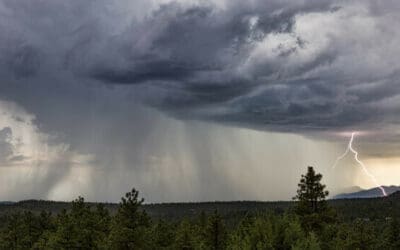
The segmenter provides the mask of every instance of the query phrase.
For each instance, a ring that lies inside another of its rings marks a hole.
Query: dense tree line
[[[112,214],[101,203],[95,207],[88,205],[81,196],[72,202],[71,209],[63,211],[55,215],[45,212],[38,214],[29,211],[13,213],[4,217],[0,231],[0,249],[214,249],[348,249],[400,249],[400,225],[396,217],[388,217],[383,220],[372,220],[368,218],[358,218],[351,220],[343,220],[341,215],[328,205],[325,199],[328,193],[321,182],[322,176],[309,167],[307,173],[301,178],[295,198],[295,206],[281,214],[271,211],[243,214],[238,222],[231,225],[216,211],[212,213],[202,213],[196,216],[178,220],[154,220],[141,208],[143,201],[135,189],[129,192],[122,198],[117,211]]]

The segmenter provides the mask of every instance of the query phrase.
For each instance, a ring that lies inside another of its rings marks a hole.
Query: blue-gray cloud
[[[112,3],[107,0],[66,2],[62,0],[28,1],[0,0],[0,99],[16,103],[34,116],[35,128],[49,136],[46,141],[50,146],[65,143],[70,151],[93,156],[98,169],[111,171],[115,165],[133,169],[138,176],[147,175],[144,165],[149,164],[148,154],[155,152],[154,161],[170,157],[152,136],[154,131],[171,140],[179,135],[170,137],[163,134],[162,123],[172,122],[163,115],[186,121],[197,120],[262,130],[290,132],[310,136],[350,130],[376,131],[385,132],[376,137],[368,137],[366,141],[397,143],[399,116],[400,91],[398,82],[399,70],[397,58],[400,35],[396,28],[400,24],[399,11],[400,4],[395,1],[277,1],[162,1],[124,0]],[[9,142],[1,139],[1,158],[12,159]],[[58,173],[57,181],[70,174],[69,168],[70,158],[60,162],[63,171]],[[369,149],[370,155],[397,155],[397,150],[383,152],[383,148],[377,151]],[[204,162],[213,153],[205,151],[191,158]],[[205,181],[217,169],[201,169]],[[142,107],[156,108],[161,114]],[[143,146],[148,140],[150,147]],[[51,188],[59,183],[52,182]]]
[[[174,2],[160,5],[147,12],[144,16],[126,15],[113,19],[121,10],[118,5],[108,5],[104,2],[80,2],[66,4],[60,1],[33,3],[26,1],[13,2],[4,0],[0,6],[6,20],[0,28],[2,32],[1,61],[4,65],[3,74],[17,79],[66,72],[72,74],[72,81],[90,81],[108,85],[130,85],[139,101],[167,112],[175,117],[215,121],[262,129],[291,131],[312,130],[343,130],[361,127],[377,129],[383,120],[396,124],[398,111],[394,102],[399,93],[397,81],[399,70],[395,63],[397,32],[385,24],[390,23],[392,28],[399,20],[394,14],[398,3],[377,3],[369,1],[352,1],[347,3],[331,1],[269,1],[257,1],[247,5],[234,2],[219,8],[211,2],[207,4]],[[43,78],[41,85],[52,85]]]

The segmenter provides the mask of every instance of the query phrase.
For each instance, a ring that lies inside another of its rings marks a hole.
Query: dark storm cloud
[[[29,175],[15,168],[6,169],[5,180],[10,179],[11,188],[2,190],[13,199],[27,198],[70,197],[69,190],[85,190],[97,199],[114,199],[134,185],[156,201],[207,199],[228,199],[239,199],[254,186],[254,176],[267,176],[269,181],[259,178],[264,183],[276,181],[274,165],[296,165],[306,153],[319,164],[314,153],[322,148],[310,150],[301,143],[310,143],[299,136],[252,132],[208,123],[209,122],[266,130],[330,137],[330,133],[344,130],[383,131],[375,136],[364,136],[362,143],[372,156],[394,155],[398,150],[385,150],[398,141],[400,91],[398,81],[400,71],[398,61],[400,34],[397,29],[400,24],[398,12],[400,5],[395,1],[358,1],[284,0],[174,1],[123,0],[111,2],[107,0],[73,1],[54,0],[0,0],[0,100],[15,104],[14,109],[0,103],[0,111],[8,110],[9,116],[0,126],[0,161],[21,166]],[[289,168],[278,169],[283,176],[293,175],[294,185],[300,172]],[[19,153],[17,149],[16,135],[23,137],[26,146]],[[253,175],[243,176],[244,165],[253,167]],[[289,149],[299,156],[288,157],[283,153]],[[320,161],[330,163],[330,157],[321,157]],[[379,149],[368,142],[383,143]],[[28,194],[20,186],[28,186]],[[292,189],[287,186],[287,198]],[[286,182],[275,184],[288,186]],[[324,147],[325,152],[334,152]]]
[[[221,12],[211,7],[196,6],[192,7],[174,3],[160,6],[160,9],[151,14],[148,18],[134,24],[122,33],[118,40],[123,42],[117,55],[125,60],[118,72],[115,64],[107,65],[109,62],[101,62],[116,71],[111,71],[107,77],[107,71],[101,68],[94,67],[94,75],[114,83],[138,83],[151,80],[186,80],[191,79],[195,80],[198,74],[210,74],[221,73],[228,69],[236,63],[245,45],[256,39],[261,39],[265,34],[290,29],[293,13],[270,14],[271,10],[266,15],[264,19],[271,20],[263,20],[253,28],[256,32],[249,29],[249,21],[253,15],[258,14],[251,10],[238,13]],[[112,40],[108,46],[112,47],[116,44]]]
[[[400,93],[398,86],[399,69],[396,65],[397,42],[400,38],[394,28],[400,21],[396,14],[397,2],[379,3],[368,1],[259,1],[244,4],[239,1],[219,2],[173,2],[157,5],[139,1],[110,4],[106,1],[87,1],[68,3],[61,1],[14,1],[2,0],[0,5],[1,21],[0,61],[4,66],[1,70],[3,79],[2,96],[33,108],[38,97],[50,99],[67,110],[70,97],[74,96],[77,101],[73,106],[84,105],[85,96],[96,86],[123,86],[133,101],[149,105],[181,119],[196,119],[219,122],[260,129],[284,131],[334,131],[358,128],[375,129],[383,126],[385,122],[398,123],[397,97]],[[32,111],[39,119],[54,111],[42,107]],[[72,120],[85,116],[74,114]],[[49,126],[45,120],[42,127]],[[55,96],[50,98],[46,91]]]
[[[160,6],[160,8],[148,17],[133,25],[126,30],[117,38],[120,44],[110,41],[104,51],[111,50],[118,46],[117,58],[110,57],[103,61],[90,62],[93,77],[97,79],[112,83],[133,84],[156,81],[174,81],[179,83],[182,88],[188,86],[196,96],[196,89],[202,89],[209,88],[211,92],[213,84],[217,89],[223,85],[229,87],[231,82],[242,81],[242,85],[249,84],[249,80],[241,79],[236,71],[237,66],[242,63],[254,43],[261,40],[270,33],[289,32],[293,24],[293,17],[307,7],[310,12],[311,6],[302,6],[297,9],[278,9],[283,6],[262,5],[257,9],[248,7],[241,10],[227,10],[223,11],[210,7],[184,5],[174,3]],[[208,86],[203,88],[198,86],[200,81]],[[106,51],[105,55],[109,56]]]
[[[10,59],[6,63],[9,70],[13,73],[15,77],[28,77],[32,76],[37,73],[40,66],[40,56],[38,51],[34,47],[30,46],[19,45],[18,47],[13,49],[13,51],[6,57]]]
[[[372,127],[385,116],[393,117],[397,112],[372,104],[398,94],[396,69],[377,69],[369,70],[368,62],[359,61],[359,55],[350,51],[350,55],[346,55],[348,49],[352,50],[353,45],[343,46],[347,43],[361,38],[350,34],[330,34],[317,24],[314,36],[304,35],[302,30],[307,24],[298,20],[308,16],[314,17],[313,23],[333,20],[332,24],[339,30],[345,28],[340,21],[343,15],[350,23],[360,15],[379,24],[389,10],[379,5],[356,2],[342,6],[332,2],[311,2],[286,4],[258,2],[241,9],[231,8],[221,10],[212,6],[187,5],[175,3],[163,5],[144,19],[133,23],[118,36],[108,40],[101,49],[105,53],[98,58],[90,57],[93,61],[86,61],[83,67],[88,73],[82,73],[108,84],[146,85],[150,87],[157,98],[144,98],[144,102],[179,118],[204,119],[263,129],[290,131],[309,130],[340,130],[356,128],[370,122]],[[317,48],[319,32],[320,36],[329,40],[325,48]],[[353,76],[350,71],[353,66],[345,63],[360,64]],[[365,47],[366,54],[376,54],[375,48]],[[379,86],[369,88],[368,83],[386,81]],[[368,31],[377,34],[383,31],[379,27]],[[314,53],[311,58],[301,58],[306,53]],[[274,47],[263,50],[262,46],[267,46],[275,42]],[[354,7],[366,12],[352,13]],[[343,57],[351,61],[341,64]],[[361,27],[354,25],[353,29],[360,31]],[[383,14],[373,13],[379,8]],[[366,42],[360,39],[360,45]],[[223,110],[219,114],[216,109]]]

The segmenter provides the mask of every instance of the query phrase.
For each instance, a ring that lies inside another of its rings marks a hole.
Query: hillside
[[[382,197],[382,193],[380,189],[377,187],[366,190],[364,190],[353,192],[348,192],[339,194],[335,196],[334,195],[334,199],[346,199],[363,198],[367,198]],[[383,187],[387,193],[389,195],[397,191],[400,191],[400,186],[383,186]]]
[[[146,204],[142,207],[152,218],[157,219],[159,218],[171,220],[180,219],[184,217],[194,217],[198,215],[202,212],[210,213],[216,210],[226,217],[234,217],[249,213],[256,213],[266,211],[277,213],[282,213],[293,206],[294,202],[290,201],[265,202],[257,201],[232,201],[230,202],[210,202],[188,203],[172,203]],[[384,218],[395,214],[400,215],[400,191],[388,197],[366,198],[356,198],[334,199],[327,201],[332,206],[345,218],[351,219],[358,218]],[[21,211],[31,211],[38,213],[43,210],[56,214],[64,209],[68,209],[72,206],[70,202],[61,202],[38,200],[27,200],[13,203],[0,203],[0,216],[10,213]],[[117,210],[118,204],[112,203],[103,203],[112,214]],[[88,203],[92,206],[96,206],[98,203]]]

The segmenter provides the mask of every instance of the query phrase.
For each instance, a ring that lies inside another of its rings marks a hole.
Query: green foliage
[[[297,216],[288,214],[280,216],[269,214],[267,215],[257,215],[253,217],[247,217],[240,223],[238,227],[230,236],[228,245],[228,249],[294,249],[292,248],[300,249],[303,247],[310,245],[311,250],[311,246],[320,245],[314,241],[313,234],[307,237],[307,235],[303,230]]]
[[[320,250],[321,248],[318,240],[315,234],[311,232],[307,237],[304,237],[300,239],[293,245],[292,250]]]
[[[139,193],[134,189],[130,192],[126,193],[125,197],[122,197],[118,210],[111,224],[111,229],[108,242],[109,249],[145,249],[151,242],[148,234],[150,227],[150,219],[144,211],[140,211],[139,209],[144,200],[138,198]]]
[[[325,185],[321,184],[322,174],[316,174],[313,167],[308,167],[307,173],[301,177],[300,182],[298,185],[297,195],[294,198],[297,202],[295,209],[296,214],[300,216],[302,223],[303,227],[308,231],[321,231],[325,223],[333,222],[335,215],[334,211],[327,205],[325,198],[328,196],[329,192],[325,190]]]
[[[290,249],[296,246],[302,245],[303,243],[302,242],[306,239],[306,235],[302,229],[300,222],[298,218],[299,217],[292,216],[288,216],[288,215],[283,218],[283,222],[281,226],[283,230],[283,241],[281,245],[277,244],[275,245],[279,248],[286,249]]]
[[[388,227],[386,230],[386,236],[385,240],[387,249],[400,249],[400,224],[397,218],[388,218],[390,222]]]
[[[226,247],[227,237],[227,233],[225,225],[221,217],[216,210],[209,218],[204,232],[205,240],[205,245],[207,249],[214,250],[218,250],[225,249]]]
[[[376,229],[372,223],[361,219],[358,219],[353,222],[349,224],[342,224],[339,229],[336,240],[336,249],[359,249],[361,250],[366,249],[378,249],[379,242],[377,240],[379,232],[375,231]]]
[[[0,248],[3,249],[31,249],[34,245],[39,239],[43,233],[49,230],[53,227],[51,218],[49,213],[42,212],[39,216],[35,216],[32,212],[26,211],[22,213],[16,213],[11,215],[6,218],[7,224],[5,228],[1,231]]]
[[[151,234],[152,236],[152,242],[154,249],[161,249],[159,250],[168,249],[172,249],[173,243],[174,245],[175,230],[175,226],[163,220],[159,220],[153,227]]]
[[[108,233],[109,222],[110,218],[107,211],[100,206],[94,211],[85,203],[83,198],[81,197],[73,201],[70,213],[65,210],[56,217],[57,229],[52,233],[45,236],[38,246],[38,248],[65,249],[89,249],[100,248],[104,245],[104,240]]]
[[[191,223],[189,220],[185,219],[179,225],[176,231],[175,240],[173,249],[188,250],[201,249],[203,248],[200,239],[201,239],[201,235],[199,230],[198,229],[195,224]]]
[[[325,198],[328,196],[329,192],[325,190],[325,185],[321,184],[320,182],[322,178],[322,174],[316,174],[313,167],[309,166],[306,175],[302,175],[295,198],[298,201],[296,209],[296,212],[301,215],[306,215],[323,212],[326,210],[326,202]]]
[[[275,235],[273,229],[273,222],[268,218],[264,216],[257,216],[255,217],[247,217],[241,222],[236,230],[231,234],[228,245],[230,249],[273,249]]]
[[[349,249],[400,249],[400,228],[395,200],[389,197],[382,200],[377,199],[369,203],[364,200],[339,202],[342,211],[337,219],[325,200],[326,195],[325,186],[320,183],[322,176],[311,169],[302,178],[296,198],[295,210],[288,209],[283,213],[278,209],[271,209],[267,212],[254,213],[247,210],[240,210],[230,213],[218,213],[207,210],[182,219],[158,220],[152,221],[142,208],[143,199],[139,199],[139,193],[134,189],[122,198],[117,211],[111,214],[104,205],[86,203],[81,196],[72,202],[70,207],[59,212],[55,216],[45,212],[18,211],[0,218],[0,249],[109,249],[172,250],[176,249],[191,250],[225,249],[234,250],[266,250],[271,249],[288,250],[307,249],[312,250]],[[392,206],[391,217],[381,211],[376,212],[377,204]],[[356,202],[360,209],[354,211],[347,207]],[[170,206],[176,209],[176,204]]]

